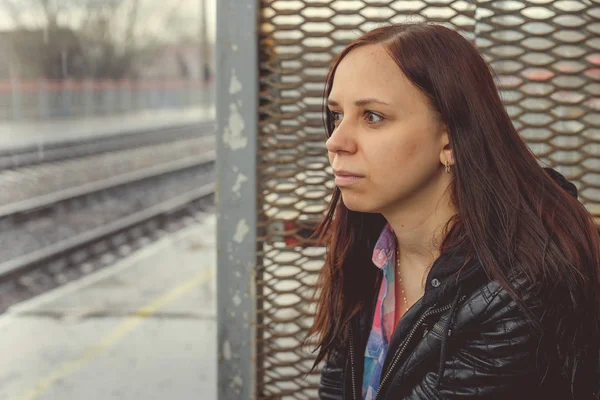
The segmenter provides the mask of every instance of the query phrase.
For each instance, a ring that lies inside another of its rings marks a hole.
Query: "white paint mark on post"
[[[248,181],[248,180],[247,176],[242,173],[238,173],[234,186],[232,187],[232,191],[239,197],[241,197],[241,192],[240,194],[241,186],[242,184]]]
[[[232,69],[232,74],[230,82],[229,93],[232,95],[239,93],[242,89],[243,88],[242,84],[238,78],[235,69]]]
[[[238,375],[237,375],[233,377],[231,381],[231,386],[235,388],[241,388],[243,383],[243,382],[242,378]]]
[[[240,299],[239,293],[236,293],[232,299],[235,306],[239,306],[242,302],[241,297]]]
[[[236,229],[236,232],[233,238],[234,241],[241,244],[250,231],[250,229],[248,224],[245,219],[243,219],[238,222]]]
[[[248,143],[248,138],[242,134],[245,127],[243,118],[236,104],[232,103],[230,106],[230,113],[227,126],[225,127],[223,135],[223,143],[232,150],[238,150],[246,147]]]
[[[223,344],[223,350],[222,348],[223,354],[223,358],[226,360],[231,360],[232,356],[231,345],[229,341],[227,340],[225,340]]]

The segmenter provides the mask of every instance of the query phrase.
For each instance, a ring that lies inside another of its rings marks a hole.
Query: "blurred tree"
[[[10,49],[10,65],[0,66],[0,79],[16,75],[22,78],[75,79],[89,78],[94,79],[134,79],[140,75],[140,69],[161,52],[161,45],[166,41],[177,41],[177,31],[182,31],[181,13],[177,13],[182,0],[168,2],[154,2],[146,18],[140,18],[141,0],[0,0],[0,8],[12,20],[14,29],[0,33],[0,48]],[[166,37],[157,25],[168,26],[170,37]],[[179,69],[185,75],[189,74],[189,68],[183,67]]]

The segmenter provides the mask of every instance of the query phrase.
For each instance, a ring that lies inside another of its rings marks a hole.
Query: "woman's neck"
[[[430,266],[439,255],[445,227],[449,220],[458,212],[447,196],[441,196],[435,201],[428,203],[423,201],[413,202],[414,207],[405,207],[383,215],[393,229],[397,239],[399,260],[402,268],[416,269],[424,271]]]

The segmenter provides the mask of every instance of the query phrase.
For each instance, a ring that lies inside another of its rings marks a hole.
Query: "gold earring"
[[[445,169],[446,173],[450,173],[450,164],[448,160],[446,160],[445,165]]]

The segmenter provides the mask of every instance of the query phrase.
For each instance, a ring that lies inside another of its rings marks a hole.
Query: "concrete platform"
[[[86,400],[139,399],[216,400],[216,262],[215,237],[215,217],[208,214],[203,221],[162,239],[113,266],[32,300],[15,306],[0,318],[0,400]]]
[[[137,132],[141,130],[175,126],[206,121],[215,120],[215,107],[211,107],[195,107],[182,109],[162,110],[149,110],[126,114],[97,117],[85,117],[69,119],[61,119],[38,121],[0,122],[0,150],[9,150],[34,145],[42,147],[47,144],[76,139],[89,139],[94,137]]]

